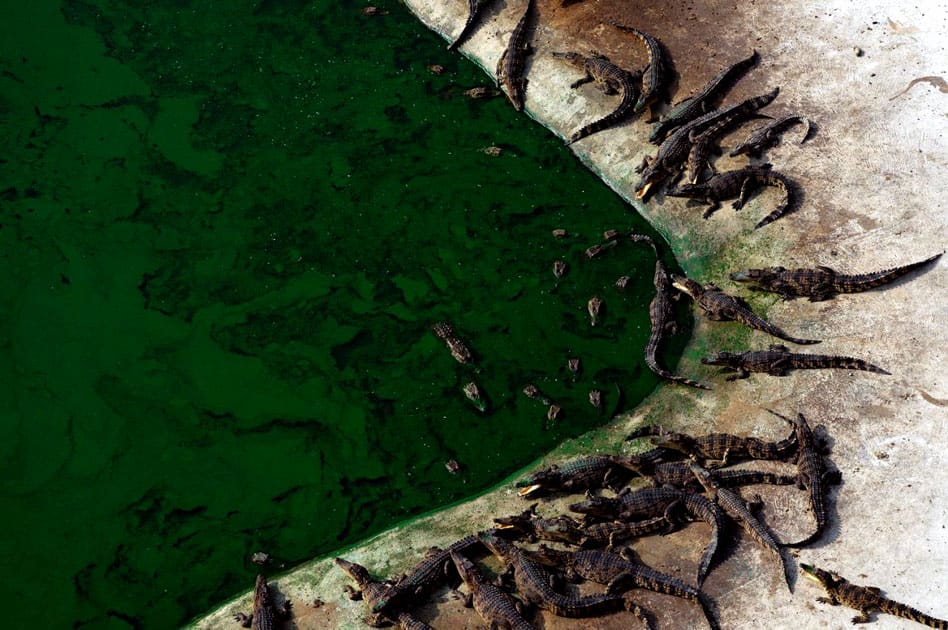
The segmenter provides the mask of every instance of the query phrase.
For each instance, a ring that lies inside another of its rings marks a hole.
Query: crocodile
[[[751,133],[748,138],[729,153],[730,158],[745,154],[758,158],[765,149],[779,142],[779,135],[781,131],[799,123],[805,126],[804,134],[800,141],[801,146],[808,139],[811,129],[811,122],[806,118],[796,115],[791,115],[778,118]]]
[[[835,572],[827,571],[808,564],[801,563],[800,567],[804,576],[822,586],[829,597],[817,597],[817,601],[835,606],[843,605],[858,611],[860,614],[852,618],[852,623],[866,623],[872,621],[872,613],[881,612],[913,621],[928,627],[944,630],[948,629],[948,620],[938,619],[909,606],[884,597],[880,588],[872,586],[864,586],[853,584]]]
[[[549,611],[558,616],[575,618],[592,616],[620,610],[627,603],[623,597],[608,594],[597,594],[578,597],[563,594],[554,590],[551,584],[553,580],[551,573],[538,563],[530,559],[524,551],[489,531],[479,534],[481,540],[488,549],[512,571],[519,595],[528,603]]]
[[[791,419],[772,411],[771,412],[789,422],[793,426],[799,446],[797,461],[798,475],[798,488],[808,491],[811,509],[816,523],[815,531],[808,536],[794,543],[785,543],[789,547],[799,547],[804,546],[817,539],[822,535],[828,520],[825,495],[825,485],[840,482],[839,471],[828,471],[812,431],[803,415],[798,413],[797,418]]]
[[[776,187],[783,191],[784,198],[773,211],[755,224],[754,228],[758,229],[767,225],[786,215],[793,201],[791,181],[784,174],[771,170],[769,163],[716,174],[704,182],[695,184],[688,183],[669,190],[666,194],[673,197],[685,197],[704,201],[711,204],[702,216],[708,219],[720,206],[720,201],[737,197],[731,206],[736,210],[741,209],[755,188],[762,186]]]
[[[794,431],[786,438],[776,442],[769,442],[752,437],[744,437],[723,433],[713,433],[696,437],[678,432],[670,432],[658,425],[647,425],[638,429],[627,436],[626,441],[653,435],[656,446],[679,451],[688,456],[727,462],[733,459],[782,460],[786,459],[795,453],[797,448],[797,437]],[[714,478],[722,471],[711,471]]]
[[[468,535],[455,542],[445,549],[431,547],[423,559],[387,588],[386,592],[380,595],[371,608],[372,613],[390,616],[391,611],[403,610],[414,605],[436,588],[444,583],[451,574],[449,565],[451,552],[463,552],[481,543],[479,537]]]
[[[663,515],[668,517],[671,512],[680,502],[684,494],[681,490],[674,488],[666,488],[647,487],[634,490],[626,488],[614,498],[588,495],[584,501],[571,504],[567,507],[571,511],[599,518],[626,521]]]
[[[262,575],[257,575],[253,595],[252,611],[249,616],[243,613],[238,613],[234,616],[234,620],[240,623],[243,627],[255,630],[272,630],[277,627],[279,618],[285,619],[290,617],[290,603],[287,599],[282,606],[278,608],[275,603],[269,589],[266,578]]]
[[[707,469],[700,466],[695,462],[689,462],[692,470],[712,500],[716,501],[731,518],[739,523],[744,530],[760,545],[774,556],[780,563],[788,589],[792,592],[792,588],[786,561],[776,541],[765,525],[752,515],[748,505],[742,497],[733,491],[723,487],[714,480]]]
[[[712,356],[702,358],[701,363],[708,365],[718,365],[736,371],[738,374],[728,376],[726,380],[731,381],[748,377],[751,372],[761,372],[776,376],[784,376],[794,369],[822,369],[827,368],[861,370],[886,375],[892,374],[881,368],[860,359],[841,356],[793,353],[784,345],[771,345],[767,350],[736,353],[728,352],[719,352]]]
[[[604,95],[621,94],[620,104],[609,114],[584,126],[569,137],[566,144],[571,144],[592,134],[610,127],[627,117],[633,110],[636,102],[636,91],[633,83],[638,79],[637,74],[627,71],[612,63],[607,57],[596,54],[587,57],[575,52],[553,52],[553,56],[563,59],[584,71],[584,77],[572,83],[570,87],[574,89],[586,83],[593,82]]]
[[[692,138],[706,125],[713,124],[725,118],[738,118],[758,110],[772,102],[780,91],[778,87],[769,93],[751,98],[723,109],[710,112],[692,120],[676,129],[662,144],[653,158],[646,158],[638,170],[641,174],[641,178],[635,186],[636,198],[645,199],[652,186],[662,180],[680,171],[682,165],[686,160],[692,144]]]
[[[736,321],[749,327],[786,341],[804,345],[820,343],[819,340],[811,340],[792,337],[776,326],[756,315],[751,309],[749,304],[741,298],[729,295],[713,284],[703,285],[685,276],[671,275],[671,281],[673,287],[692,298],[695,303],[703,312],[707,319],[714,321]]]
[[[466,384],[461,388],[466,398],[481,412],[486,412],[488,404],[486,395],[484,393],[476,383],[472,381]]]
[[[496,71],[497,85],[505,88],[508,99],[516,111],[522,111],[524,106],[525,91],[527,86],[527,80],[524,75],[526,55],[530,52],[527,24],[534,8],[534,0],[527,0],[527,5],[525,10],[509,38],[508,43],[497,64]]]
[[[473,362],[473,354],[469,348],[457,334],[452,325],[446,322],[435,322],[431,328],[434,334],[445,343],[452,355],[459,363],[466,364]]]
[[[523,497],[529,497],[541,491],[578,491],[602,487],[609,487],[617,490],[630,476],[626,459],[616,455],[593,455],[572,460],[561,465],[553,464],[546,468],[535,472],[517,483],[516,487],[522,489],[517,493]]]
[[[688,514],[693,519],[702,521],[709,525],[711,532],[711,538],[704,550],[698,565],[696,576],[696,587],[701,587],[709,571],[717,553],[721,532],[726,528],[726,520],[724,512],[717,504],[701,494],[686,493],[680,505]]]
[[[744,123],[748,119],[742,116],[725,118],[710,126],[705,130],[692,136],[692,145],[686,161],[687,181],[692,184],[700,183],[706,170],[710,170],[712,175],[717,173],[710,162],[711,153],[720,154],[717,144],[718,140],[729,131],[731,127]]]
[[[627,540],[661,532],[667,533],[673,530],[675,524],[663,515],[632,522],[608,522],[591,524],[581,529],[581,535],[577,542],[580,547],[604,547],[613,548],[617,543]]]
[[[469,592],[465,601],[466,606],[473,607],[492,629],[521,630],[534,630],[535,626],[522,617],[522,604],[496,585],[485,580],[478,568],[468,559],[456,552],[452,552],[450,556],[461,578]]]
[[[722,70],[697,93],[675,104],[668,113],[661,121],[654,125],[649,137],[650,142],[657,144],[663,140],[670,130],[694,119],[707,111],[709,101],[717,95],[719,91],[728,87],[741,75],[755,65],[759,61],[759,56],[755,50],[752,55]]]
[[[710,471],[715,481],[726,487],[763,484],[778,485],[791,485],[797,483],[797,476],[785,475],[765,471],[741,469],[714,469]],[[657,486],[670,486],[688,490],[700,487],[686,461],[661,463],[652,467],[651,471],[641,471],[642,475],[647,477]],[[761,446],[775,443],[760,442]],[[727,457],[732,456],[731,452],[727,451]],[[743,438],[750,441],[755,438]]]
[[[587,310],[590,317],[590,326],[595,327],[599,322],[605,306],[604,301],[597,296],[592,296],[587,303]]]
[[[468,0],[469,10],[468,16],[461,31],[455,40],[448,45],[447,50],[454,50],[462,44],[472,32],[476,25],[482,11],[493,0]]]
[[[567,515],[561,515],[548,519],[540,518],[537,512],[537,504],[535,503],[526,510],[520,514],[507,517],[500,517],[494,518],[495,528],[498,534],[503,534],[512,530],[517,537],[526,537],[531,543],[541,539],[568,544],[579,544],[585,535],[579,522]]]
[[[661,44],[655,37],[636,28],[618,23],[610,20],[609,24],[620,30],[631,33],[642,42],[648,52],[648,63],[641,76],[642,89],[633,109],[633,113],[640,113],[647,107],[652,107],[665,89],[665,81],[668,70]]]
[[[650,370],[667,380],[700,389],[709,390],[709,386],[694,380],[673,374],[661,365],[658,360],[658,356],[667,334],[676,332],[677,325],[674,319],[674,313],[672,305],[672,289],[669,274],[664,264],[660,258],[656,243],[649,236],[632,233],[630,239],[637,242],[646,242],[652,247],[656,257],[655,269],[653,279],[655,294],[649,306],[649,312],[651,328],[649,337],[645,350],[645,361]]]
[[[618,594],[633,588],[638,588],[683,599],[698,604],[711,628],[719,628],[717,622],[709,613],[705,599],[698,589],[671,575],[659,571],[636,560],[628,548],[619,553],[601,550],[562,551],[541,544],[535,553],[535,557],[564,571],[567,577],[572,580],[583,579],[607,586],[606,593]]]
[[[730,278],[737,282],[752,283],[754,289],[778,293],[785,301],[800,297],[807,297],[812,302],[827,300],[841,293],[855,293],[865,291],[887,284],[929,264],[939,259],[944,252],[918,262],[871,273],[850,275],[840,274],[830,267],[802,268],[788,269],[779,266],[766,268],[750,269],[730,274]]]

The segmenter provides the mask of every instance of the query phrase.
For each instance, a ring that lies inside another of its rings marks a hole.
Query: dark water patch
[[[582,254],[608,228],[647,230],[640,219],[551,137],[499,99],[469,100],[462,91],[486,82],[480,71],[449,52],[395,2],[382,3],[389,15],[368,18],[356,2],[176,2],[138,5],[108,0],[45,1],[12,8],[0,44],[5,155],[0,161],[0,252],[7,272],[0,277],[0,400],[0,495],[6,508],[0,547],[6,570],[0,581],[19,601],[7,614],[8,626],[164,627],[178,624],[252,583],[251,552],[264,549],[284,568],[489,486],[561,441],[606,421],[587,401],[590,388],[603,390],[606,410],[635,405],[657,382],[641,365],[653,264],[645,248],[622,245],[591,261]],[[475,365],[459,365],[429,327],[439,320],[450,321],[475,352]],[[562,419],[548,423],[545,406],[520,392],[532,382],[564,408]],[[472,380],[486,392],[490,408],[479,412],[462,394]],[[607,302],[602,323],[591,328],[585,304],[595,294]],[[565,367],[568,357],[581,356],[585,367],[577,379]],[[558,281],[551,272],[554,259],[567,260],[571,271]],[[612,289],[617,276],[634,278],[624,294]],[[464,464],[456,476],[444,469],[449,458]],[[567,228],[573,236],[554,240],[553,228]],[[438,77],[426,68],[435,62],[447,70]],[[503,147],[499,157],[483,153],[487,146]]]

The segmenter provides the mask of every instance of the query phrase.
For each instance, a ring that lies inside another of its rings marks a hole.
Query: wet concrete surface
[[[780,97],[765,111],[773,116],[799,112],[818,126],[808,143],[798,146],[799,128],[792,129],[764,158],[799,184],[803,197],[796,212],[758,231],[752,227],[779,199],[777,191],[763,191],[737,213],[726,204],[708,221],[683,201],[657,194],[639,209],[665,236],[688,275],[745,297],[778,326],[824,342],[803,351],[861,357],[889,369],[892,377],[842,370],[798,371],[782,379],[759,374],[730,384],[698,358],[716,350],[762,349],[773,341],[761,333],[739,334],[736,325],[700,321],[677,371],[715,384],[712,393],[662,386],[643,406],[605,430],[562,446],[547,462],[598,449],[626,449],[620,438],[639,423],[656,421],[694,433],[724,431],[776,439],[785,435],[786,426],[763,409],[804,413],[833,447],[830,459],[844,479],[830,494],[830,528],[820,540],[790,557],[836,570],[854,582],[879,586],[891,597],[942,618],[948,617],[948,496],[944,491],[948,453],[948,388],[945,381],[948,276],[944,260],[886,288],[824,302],[782,301],[735,286],[726,274],[745,267],[829,265],[843,272],[868,272],[920,260],[944,250],[948,219],[944,206],[948,160],[948,104],[945,41],[948,11],[942,2],[900,7],[883,2],[697,2],[657,3],[588,0],[563,6],[540,0],[526,103],[530,115],[563,137],[614,107],[618,98],[600,95],[591,85],[569,90],[581,73],[549,55],[552,50],[599,51],[629,70],[645,63],[643,46],[605,23],[613,18],[657,35],[671,55],[680,79],[670,88],[673,102],[696,90],[723,67],[757,49],[762,61],[726,96],[727,103],[780,86]],[[724,628],[847,628],[854,611],[817,604],[818,587],[798,579],[791,595],[769,556],[742,536],[704,584]],[[340,555],[365,564],[379,575],[393,575],[413,564],[430,544],[444,544],[489,525],[493,515],[519,513],[524,507],[508,481],[484,496],[386,533]],[[295,602],[297,628],[362,628],[362,604],[341,597],[345,577],[326,559],[302,567],[278,581]],[[637,178],[632,168],[656,149],[646,141],[650,126],[634,120],[575,143],[576,155],[627,199]],[[632,545],[645,561],[674,575],[691,576],[706,539],[707,527],[698,523],[670,536],[642,540]],[[757,487],[764,501],[763,518],[784,540],[801,536],[813,525],[804,493],[793,488]],[[492,70],[524,3],[501,1],[461,50]],[[443,34],[458,32],[467,10],[467,0],[410,0],[405,3],[431,28]],[[445,590],[417,614],[437,628],[478,628],[484,624]],[[641,603],[654,614],[657,628],[705,628],[692,605],[651,594]],[[626,612],[590,620],[566,620],[543,615],[539,628],[635,628]],[[230,627],[227,616],[247,603],[244,596],[196,624],[201,628]],[[914,627],[908,622],[880,614],[875,629]],[[753,123],[724,138],[726,151],[746,135]],[[746,163],[746,157],[716,161],[719,171]],[[556,514],[568,499],[541,505],[542,514]],[[317,596],[330,603],[316,610],[306,603]]]

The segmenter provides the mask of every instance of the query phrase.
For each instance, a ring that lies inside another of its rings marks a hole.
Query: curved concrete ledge
[[[768,113],[801,113],[818,123],[817,134],[801,148],[794,143],[799,131],[789,133],[767,158],[800,184],[806,196],[796,212],[758,231],[751,227],[777,200],[777,192],[762,192],[738,214],[726,206],[708,221],[678,200],[657,198],[637,208],[665,235],[689,276],[733,289],[726,272],[750,266],[831,266],[851,272],[871,271],[917,261],[944,250],[948,224],[944,203],[948,162],[948,102],[944,38],[948,15],[945,4],[930,2],[909,8],[881,1],[736,3],[732,2],[661,3],[591,0],[560,7],[560,0],[538,0],[539,22],[528,67],[527,109],[533,117],[563,137],[615,105],[590,86],[569,90],[578,73],[549,55],[552,50],[601,51],[621,66],[634,69],[645,61],[640,45],[602,23],[611,18],[635,24],[659,37],[671,53],[681,81],[674,87],[676,100],[700,87],[712,74],[756,48],[763,60],[728,96],[728,103],[779,85],[782,92]],[[656,420],[695,432],[726,431],[770,437],[785,436],[787,428],[761,408],[802,413],[828,433],[834,465],[843,473],[843,485],[831,493],[831,528],[819,543],[798,553],[801,560],[834,569],[857,582],[879,585],[893,598],[945,618],[948,587],[948,384],[944,380],[948,342],[948,278],[944,261],[885,289],[819,303],[778,301],[763,295],[748,295],[754,307],[793,333],[824,340],[818,352],[862,357],[890,370],[893,376],[825,370],[727,383],[696,361],[709,349],[763,348],[772,342],[763,333],[739,333],[734,325],[700,323],[677,371],[715,383],[712,393],[662,386],[633,415],[563,446],[545,459],[552,461],[580,452],[623,449],[622,436],[640,422]],[[705,582],[724,628],[848,627],[852,611],[817,604],[818,588],[800,580],[791,596],[770,559],[744,538]],[[394,529],[341,554],[383,575],[394,575],[411,565],[430,545],[447,543],[489,524],[492,515],[518,512],[525,507],[506,482],[483,496]],[[295,628],[363,628],[363,605],[341,595],[346,578],[325,558],[303,566],[274,582],[294,602]],[[645,141],[649,126],[636,121],[592,136],[575,144],[576,154],[622,196],[630,198],[635,165],[655,149]],[[679,534],[634,545],[645,561],[671,573],[690,575],[707,531],[696,524]],[[462,50],[491,72],[525,3],[507,0],[498,3]],[[767,523],[789,538],[812,528],[804,493],[781,487],[764,496]],[[459,32],[467,11],[467,0],[406,0],[406,4],[431,28],[445,35]],[[438,628],[480,628],[482,621],[445,593],[418,614]],[[670,598],[642,596],[642,605],[654,613],[659,628],[705,627],[696,611]],[[195,623],[198,628],[233,628],[232,613],[250,608],[246,594]],[[626,627],[627,616],[577,621],[544,617],[546,629]],[[876,629],[906,627],[903,621],[882,615]]]

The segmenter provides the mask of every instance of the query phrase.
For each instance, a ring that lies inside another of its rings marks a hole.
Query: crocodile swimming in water
[[[817,601],[835,606],[843,605],[858,611],[860,614],[852,618],[852,624],[872,622],[872,613],[880,612],[917,622],[929,627],[944,630],[948,629],[948,620],[938,619],[909,606],[884,597],[880,588],[871,586],[862,586],[851,583],[837,573],[824,570],[808,564],[801,563],[800,567],[804,576],[822,586],[829,597],[817,597]]]
[[[690,297],[710,321],[735,321],[783,340],[803,345],[820,343],[819,341],[792,337],[776,326],[756,315],[744,299],[726,294],[713,283],[703,286],[697,282],[684,276],[672,275],[672,286]]]
[[[730,274],[730,278],[735,281],[752,284],[754,289],[777,293],[786,301],[799,297],[806,297],[813,302],[827,300],[841,293],[855,293],[869,290],[894,281],[939,259],[943,252],[924,260],[906,265],[870,273],[850,275],[841,274],[829,267],[803,268],[788,269],[778,266],[774,267],[750,269]]]
[[[552,56],[563,59],[584,71],[584,77],[572,83],[570,87],[574,89],[586,83],[595,82],[596,87],[605,95],[620,94],[621,100],[617,107],[609,114],[584,126],[569,137],[567,144],[571,144],[594,133],[605,129],[619,122],[632,112],[636,102],[636,91],[633,83],[638,78],[637,74],[627,71],[612,63],[607,57],[600,55],[585,56],[574,52],[554,52]]]
[[[859,370],[888,375],[892,373],[860,359],[842,356],[794,353],[783,345],[771,345],[768,350],[737,353],[727,352],[720,352],[710,357],[701,358],[701,363],[708,365],[717,365],[736,371],[735,375],[728,376],[726,380],[731,381],[748,377],[751,372],[761,372],[776,376],[784,376],[794,369],[824,369],[829,368]]]

